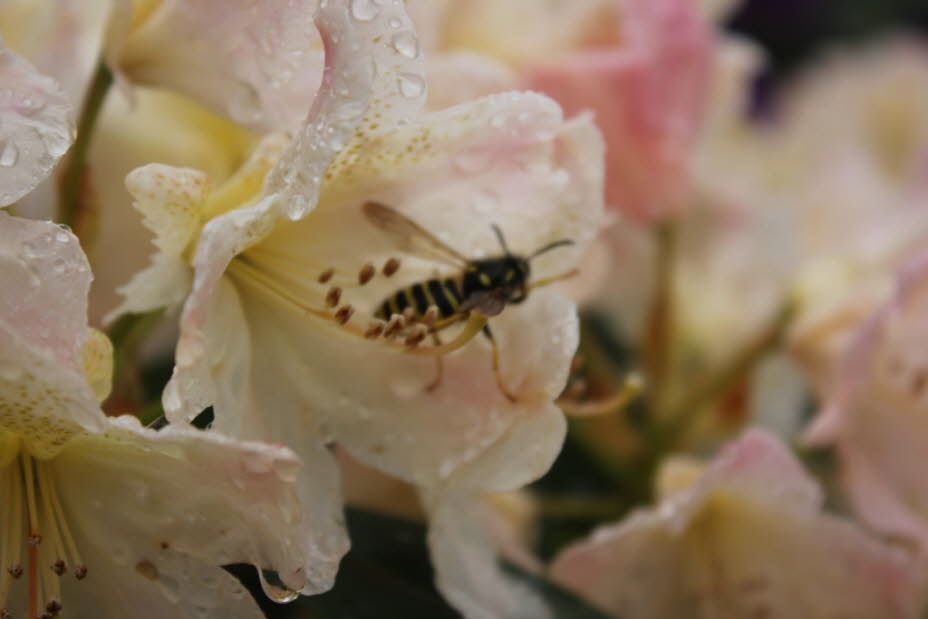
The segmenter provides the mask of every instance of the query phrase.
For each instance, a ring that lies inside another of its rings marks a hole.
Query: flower
[[[791,226],[801,232],[794,240],[799,272],[796,293],[801,312],[791,336],[791,347],[813,379],[820,394],[832,390],[833,372],[852,335],[891,292],[896,271],[923,249],[928,233],[928,212],[925,208],[925,163],[928,150],[928,130],[918,101],[928,101],[928,62],[924,47],[910,40],[881,40],[860,50],[835,52],[806,73],[786,101],[776,145],[772,192],[792,217]],[[839,102],[841,114],[821,113]]]
[[[0,299],[0,523],[0,616],[55,617],[64,607],[69,616],[140,617],[186,616],[191,612],[203,617],[263,617],[240,583],[218,566],[245,561],[276,572],[286,589],[301,590],[315,565],[306,561],[305,531],[293,486],[300,464],[294,453],[283,447],[241,442],[187,428],[169,427],[159,432],[142,428],[134,417],[105,418],[98,403],[108,391],[112,349],[106,337],[86,326],[87,293],[92,275],[75,236],[52,223],[24,220],[0,212],[0,276],[5,290],[17,291]],[[280,598],[285,593],[269,583],[266,590]]]
[[[143,311],[185,298],[174,373],[163,399],[169,419],[183,422],[211,404],[216,412],[215,427],[235,435],[284,442],[293,447],[306,463],[302,498],[317,511],[315,534],[320,543],[343,544],[337,469],[325,444],[335,440],[358,460],[422,487],[437,511],[436,498],[512,489],[542,475],[558,452],[565,432],[564,418],[553,402],[563,387],[578,336],[573,304],[549,290],[532,291],[525,303],[507,308],[490,323],[500,352],[501,382],[517,399],[511,403],[497,383],[488,342],[477,337],[443,360],[443,379],[432,391],[436,360],[413,355],[404,343],[364,337],[379,304],[400,288],[433,277],[437,264],[410,254],[362,215],[362,205],[371,201],[387,205],[468,257],[500,255],[499,241],[488,224],[495,221],[512,250],[525,256],[555,240],[572,239],[574,247],[561,247],[532,262],[532,282],[568,273],[597,229],[601,210],[601,139],[588,117],[565,123],[555,102],[533,93],[505,93],[429,114],[417,115],[426,93],[419,48],[405,44],[415,35],[401,5],[387,4],[375,15],[356,17],[348,2],[329,2],[316,17],[327,51],[327,77],[305,127],[292,139],[268,135],[233,178],[214,190],[203,173],[153,164],[130,173],[126,183],[157,237],[158,255],[126,288],[124,311]],[[380,267],[401,261],[398,273]]]
[[[592,536],[561,551],[551,567],[552,578],[582,595],[613,615],[630,619],[751,617],[860,618],[916,618],[925,607],[925,566],[904,553],[874,539],[849,522],[822,512],[823,493],[791,454],[774,437],[753,429],[728,446],[705,468],[686,461],[671,461],[662,471],[658,485],[661,498],[658,508],[639,511],[620,523],[599,528]]]
[[[618,42],[613,45],[574,51],[548,62],[538,61],[526,70],[525,84],[529,87],[550,94],[570,113],[592,108],[608,142],[606,200],[624,212],[648,221],[659,219],[684,207],[689,191],[689,161],[705,111],[713,69],[714,42],[709,28],[692,0],[643,0],[624,3]]]
[[[116,0],[109,18],[104,43],[104,58],[122,85],[143,84],[164,87],[182,93],[243,124],[265,128],[294,128],[304,119],[304,103],[318,87],[322,71],[322,49],[311,20],[319,0],[264,0],[258,3],[247,0],[200,0],[184,2],[173,0]]]
[[[3,46],[0,40],[0,128],[0,206],[7,206],[30,192],[46,177],[60,158],[68,149],[73,139],[72,111],[66,95],[52,79],[41,74],[25,59]]]
[[[910,262],[899,276],[895,293],[875,311],[853,336],[840,362],[823,408],[806,433],[805,439],[812,444],[835,444],[840,459],[842,483],[849,495],[855,510],[865,522],[882,533],[916,542],[923,551],[928,550],[928,489],[921,474],[921,456],[928,441],[928,426],[925,422],[926,404],[924,397],[925,377],[924,345],[926,334],[925,312],[928,287],[928,255],[923,253]]]

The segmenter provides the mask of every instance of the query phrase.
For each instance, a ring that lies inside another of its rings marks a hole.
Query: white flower
[[[267,128],[294,128],[304,118],[304,102],[318,87],[322,72],[322,47],[311,21],[319,0],[115,0],[108,24],[104,46],[105,59],[122,84],[143,84],[169,88],[198,100],[218,112],[245,124]]]
[[[26,60],[3,46],[0,40],[0,206],[9,205],[31,191],[45,178],[73,141],[73,123],[68,98],[54,80],[41,74]]]
[[[555,560],[550,571],[554,579],[583,595],[617,617],[632,619],[722,618],[739,617],[830,619],[917,618],[925,607],[925,567],[906,554],[872,538],[850,522],[822,513],[823,493],[784,446],[770,435],[754,430],[728,446],[706,467],[676,460],[664,469],[659,481],[660,503],[655,509],[638,511],[619,524],[604,526],[587,539],[566,548]]]
[[[863,520],[880,532],[917,543],[923,552],[928,551],[928,485],[923,474],[923,458],[928,440],[928,405],[925,394],[928,366],[925,355],[928,326],[925,313],[928,302],[928,254],[922,253],[907,265],[898,278],[895,293],[875,311],[853,335],[840,361],[822,410],[805,435],[808,443],[834,443],[841,465],[841,480],[855,510]]]
[[[578,336],[573,304],[548,290],[533,290],[524,304],[508,307],[490,322],[500,353],[500,381],[517,401],[508,400],[492,371],[490,343],[480,335],[443,360],[443,380],[431,391],[437,363],[398,341],[364,337],[381,302],[409,284],[462,271],[417,257],[362,215],[362,205],[372,201],[387,205],[470,259],[503,253],[490,224],[498,224],[511,250],[524,256],[560,238],[576,242],[533,260],[531,282],[568,273],[597,230],[602,204],[602,142],[588,117],[565,123],[555,102],[534,93],[506,93],[430,114],[418,114],[426,94],[420,54],[407,16],[400,5],[388,4],[360,19],[347,1],[329,2],[317,18],[329,53],[326,79],[306,126],[291,142],[278,136],[267,137],[235,177],[214,190],[200,171],[151,165],[132,172],[126,182],[158,238],[154,263],[127,286],[125,311],[143,311],[185,298],[174,375],[163,400],[170,419],[181,421],[213,404],[217,428],[241,436],[280,441],[292,446],[307,463],[302,498],[317,511],[312,519],[319,544],[342,540],[337,470],[324,444],[335,440],[358,460],[423,487],[437,513],[437,498],[516,488],[542,475],[559,450],[566,426],[553,401],[562,389]],[[399,258],[399,271],[387,277],[380,267]]]
[[[287,448],[234,441],[215,434],[171,427],[159,432],[143,429],[135,418],[105,418],[97,401],[106,395],[111,368],[109,340],[86,326],[86,298],[91,276],[76,237],[51,223],[18,219],[0,212],[0,283],[7,292],[0,301],[0,617],[54,617],[62,610],[70,617],[262,617],[260,610],[238,581],[218,566],[245,561],[276,572],[287,590],[300,590],[316,565],[306,562],[305,532],[293,484],[301,463]],[[268,584],[267,591],[279,598],[286,593]]]

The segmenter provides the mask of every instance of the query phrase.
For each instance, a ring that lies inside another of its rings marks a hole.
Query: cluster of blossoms
[[[635,619],[705,618],[918,619],[928,608],[928,484],[918,458],[928,449],[928,312],[928,49],[907,38],[831,58],[792,85],[772,120],[760,123],[749,114],[750,85],[765,61],[761,48],[720,30],[734,3],[690,0],[64,0],[0,2],[0,497],[0,617],[263,617],[252,592],[222,566],[252,564],[266,596],[280,603],[330,590],[350,543],[343,513],[346,502],[423,519],[438,591],[466,619],[542,619],[559,616],[511,565],[571,591],[610,616]],[[616,480],[621,506],[591,535],[560,548],[546,565],[534,555],[516,514],[544,509],[524,488],[550,470],[569,433]],[[578,303],[631,349],[635,372],[617,371],[577,314]],[[170,379],[147,396],[139,368],[166,355],[173,359]],[[837,456],[824,487],[799,457],[824,449]],[[814,420],[802,418],[811,401],[822,403]]]

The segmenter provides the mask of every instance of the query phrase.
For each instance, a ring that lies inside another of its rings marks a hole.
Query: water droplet
[[[370,0],[352,0],[350,6],[350,11],[353,18],[360,21],[369,21],[375,18],[381,11],[380,7]]]
[[[298,592],[290,590],[284,586],[273,572],[261,569],[259,572],[259,577],[262,588],[267,596],[278,603],[288,603],[294,600],[299,596]],[[277,581],[272,584],[269,580]]]
[[[400,73],[398,77],[398,85],[400,93],[404,98],[411,99],[422,96],[425,91],[425,83],[422,77],[416,74],[406,73]]]
[[[392,39],[392,46],[396,51],[407,58],[412,59],[416,58],[419,53],[419,46],[417,38],[411,31],[396,33]]]
[[[402,23],[400,19],[396,17],[394,17],[389,19],[388,23],[392,28],[397,29],[401,27]]]
[[[13,142],[7,141],[0,151],[0,166],[5,167],[11,167],[16,164],[19,155],[19,151],[17,147]]]
[[[503,127],[506,123],[506,118],[505,114],[501,113],[495,113],[490,119],[489,123],[491,127],[498,129]]]
[[[55,273],[59,274],[63,274],[67,269],[67,263],[65,259],[59,257],[54,259],[52,263],[52,267]]]

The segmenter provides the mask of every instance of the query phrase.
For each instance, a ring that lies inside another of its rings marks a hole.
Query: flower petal
[[[505,618],[510,619],[543,619],[553,616],[538,594],[504,573],[499,565],[495,547],[486,523],[481,517],[479,499],[466,493],[450,494],[444,493],[432,494],[425,492],[423,497],[429,516],[428,542],[436,575],[436,584],[442,593],[456,609],[469,619]]]
[[[307,594],[320,592],[330,587],[339,561],[348,549],[347,535],[344,526],[338,471],[333,457],[319,439],[318,423],[306,414],[305,405],[290,385],[281,381],[280,372],[287,367],[263,362],[276,340],[252,339],[236,289],[228,281],[222,280],[206,321],[205,342],[211,363],[196,366],[210,369],[210,374],[202,377],[190,371],[178,372],[165,392],[165,409],[174,410],[175,389],[185,393],[184,404],[197,411],[212,403],[219,412],[213,427],[228,434],[292,444],[305,465],[295,485],[303,505],[303,542],[312,561],[306,573],[308,581],[302,590]]]
[[[79,581],[68,577],[62,580],[63,612],[75,617],[105,617],[109,618],[130,617],[141,619],[226,619],[263,619],[264,615],[256,602],[237,579],[220,567],[168,550],[162,550],[153,556],[130,565],[125,556],[115,556],[102,548],[98,549],[93,545],[101,541],[95,537],[79,536],[77,542],[81,548],[94,549],[82,556],[89,567],[86,579]]]
[[[711,36],[694,3],[689,0],[642,0],[628,3],[622,20],[623,42],[621,46],[576,52],[552,63],[535,66],[526,76],[525,86],[551,95],[561,103],[568,114],[587,109],[594,110],[609,147],[607,153],[608,185],[606,191],[608,203],[636,216],[650,219],[679,208],[686,189],[689,153],[697,136],[707,100],[713,53]]]
[[[103,416],[84,372],[83,349],[88,333],[86,322],[87,293],[91,278],[87,261],[74,234],[51,223],[20,219],[0,212],[0,286],[17,294],[0,295],[0,386],[3,392],[3,406],[0,410],[0,426],[23,434],[34,449],[43,454],[53,451],[69,436],[81,428],[91,430],[101,428]]]
[[[754,430],[723,451],[703,476],[691,486],[665,499],[658,509],[635,514],[623,522],[600,529],[588,540],[571,546],[554,561],[551,576],[615,615],[658,619],[690,616],[703,618],[764,616],[772,619],[801,616],[813,619],[839,616],[863,619],[873,617],[916,618],[925,600],[925,566],[903,552],[875,540],[851,523],[820,512],[821,492],[782,445],[770,436]]]
[[[295,128],[305,116],[305,104],[318,87],[322,72],[321,46],[311,20],[319,0],[266,0],[257,3],[244,0],[198,0],[194,2],[171,0],[160,2],[148,13],[133,0],[121,0],[115,4],[106,40],[106,58],[113,71],[130,82],[170,88],[193,97],[217,111],[245,124],[270,129]]]
[[[215,433],[171,426],[157,432],[143,429],[134,417],[125,416],[108,420],[105,434],[74,438],[52,463],[64,506],[93,546],[110,548],[114,558],[129,570],[146,560],[157,566],[162,558],[175,551],[211,565],[245,562],[277,572],[283,582],[294,591],[303,588],[307,571],[315,568],[306,554],[301,510],[293,486],[301,467],[298,457],[286,448],[231,440]]]
[[[67,96],[53,80],[41,74],[26,60],[2,46],[0,41],[0,129],[0,206],[11,204],[35,188],[49,173],[71,145],[74,131],[71,115],[72,111]]]
[[[869,525],[886,534],[911,539],[928,549],[928,489],[920,472],[919,457],[928,446],[928,424],[924,423],[926,366],[924,348],[928,332],[924,318],[928,293],[928,254],[923,253],[908,264],[899,277],[895,294],[875,311],[855,335],[843,356],[825,406],[806,435],[807,440],[836,445],[842,468],[842,480],[856,511]]]
[[[202,207],[210,190],[209,179],[203,172],[184,168],[174,168],[160,164],[150,164],[132,171],[126,178],[126,185],[135,200],[134,206],[144,217],[143,224],[155,234],[154,243],[159,250],[148,267],[136,274],[130,282],[119,290],[125,301],[107,315],[106,321],[110,322],[123,313],[142,313],[166,306],[173,306],[181,303],[189,291],[192,275],[183,254],[200,228]]]

